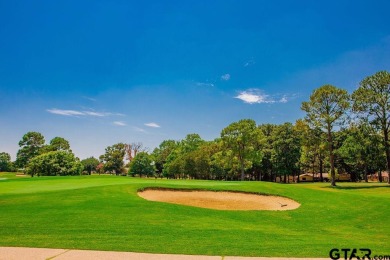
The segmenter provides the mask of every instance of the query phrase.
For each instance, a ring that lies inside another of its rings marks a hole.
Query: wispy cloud
[[[83,111],[84,114],[90,116],[103,117],[113,115],[110,113],[99,112],[87,111]]]
[[[214,87],[214,84],[213,83],[197,82],[196,85],[200,87]]]
[[[54,114],[66,116],[81,116],[86,115],[82,112],[73,110],[69,110],[53,109],[48,109],[47,112]]]
[[[281,103],[287,103],[288,101],[288,99],[286,95],[285,95],[278,101]]]
[[[145,133],[147,132],[143,129],[138,127],[133,127],[133,130],[139,132]]]
[[[161,126],[156,123],[152,122],[150,123],[145,123],[144,125],[149,127],[156,128],[160,128]]]
[[[280,103],[287,103],[288,99],[287,95],[283,95],[282,97],[278,98],[277,95],[271,96],[265,93],[259,89],[249,89],[245,91],[241,91],[235,98],[242,100],[244,103],[253,104],[259,104],[263,103],[267,104]]]
[[[60,115],[65,116],[84,116],[99,117],[118,116],[124,116],[124,114],[116,113],[103,112],[89,111],[84,111],[70,110],[58,109],[54,108],[52,109],[47,109],[46,111],[52,114]]]
[[[117,126],[126,126],[127,124],[125,122],[121,121],[114,121],[113,124]]]
[[[251,59],[247,61],[244,63],[244,67],[246,67],[254,65],[256,63],[254,59],[252,57]]]
[[[221,76],[221,80],[226,81],[230,80],[231,75],[229,74],[225,74]]]
[[[90,101],[96,102],[97,100],[97,99],[85,96],[81,97]]]

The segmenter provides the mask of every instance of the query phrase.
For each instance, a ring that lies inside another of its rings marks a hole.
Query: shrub
[[[34,175],[41,176],[55,176],[76,175],[80,175],[83,169],[83,165],[80,163],[79,159],[74,156],[74,154],[67,151],[53,151],[38,156],[33,158],[28,164],[25,172],[33,177]]]

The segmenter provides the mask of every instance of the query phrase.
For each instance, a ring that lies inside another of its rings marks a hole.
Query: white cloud
[[[268,104],[279,103],[287,103],[289,98],[285,95],[284,94],[281,98],[277,99],[277,97],[266,94],[262,91],[259,89],[248,89],[248,90],[240,92],[235,98],[242,100],[244,103],[253,104],[259,104],[264,103]],[[275,95],[278,96],[280,95]]]
[[[251,89],[249,90],[240,92],[238,96],[234,97],[241,100],[248,104],[263,103],[275,103],[275,100],[274,100],[267,95],[261,92],[260,90],[256,89]]]
[[[122,121],[114,121],[113,124],[117,126],[126,126],[126,123]]]
[[[221,76],[221,80],[227,81],[230,80],[230,76],[231,78],[230,74],[225,74]]]
[[[278,101],[281,103],[287,103],[288,101],[287,97],[285,95]]]
[[[50,113],[59,115],[68,116],[87,116],[98,117],[117,116],[125,116],[124,114],[116,113],[101,112],[89,111],[83,111],[71,110],[67,110],[52,108],[54,109],[47,109],[46,111]]]
[[[53,109],[48,109],[47,112],[54,114],[66,116],[81,116],[86,115],[82,112],[73,110],[69,110]]]
[[[153,122],[149,123],[145,123],[144,125],[149,127],[156,128],[160,128],[160,125],[157,124]]]
[[[82,111],[86,114],[85,115],[93,116],[102,117],[111,115],[111,113],[94,112],[92,112],[94,111]]]

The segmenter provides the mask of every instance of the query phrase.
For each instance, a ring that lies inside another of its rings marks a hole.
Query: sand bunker
[[[229,192],[199,191],[169,190],[148,189],[137,193],[139,196],[147,200],[172,203],[212,209],[225,210],[292,210],[297,208],[301,205],[293,200],[284,197],[260,195],[247,193]]]

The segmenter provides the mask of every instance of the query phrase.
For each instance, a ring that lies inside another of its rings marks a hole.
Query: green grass
[[[340,183],[338,188],[330,188],[328,184],[283,184],[256,182],[230,182],[167,180],[144,179],[112,176],[48,177],[33,178],[12,177],[0,173],[0,178],[8,178],[0,181],[0,246],[17,246],[108,250],[161,253],[257,256],[327,257],[331,248],[369,248],[376,254],[390,254],[390,224],[390,186],[386,184],[367,183]],[[234,190],[281,195],[295,199],[303,205],[295,211],[223,211],[147,201],[137,196],[137,190],[146,187],[190,188],[220,190]]]
[[[7,172],[0,172],[0,180],[13,179],[21,178],[25,178],[25,177],[29,178],[30,176],[22,174],[23,173]]]

